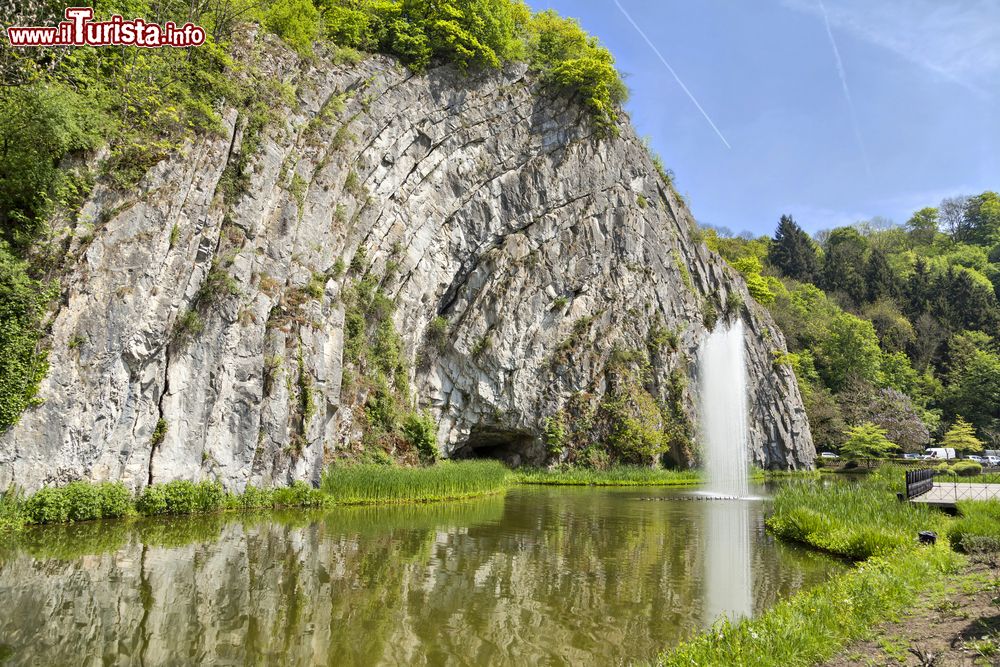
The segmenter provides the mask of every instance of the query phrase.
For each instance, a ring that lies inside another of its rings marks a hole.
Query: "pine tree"
[[[945,434],[942,440],[942,447],[953,448],[957,451],[966,452],[979,452],[983,451],[983,444],[976,436],[972,425],[967,422],[960,416],[956,416],[955,422]]]
[[[895,274],[890,266],[885,252],[878,248],[873,248],[866,263],[865,274],[868,302],[875,302],[882,298],[896,299],[899,295],[899,285]]]
[[[783,275],[805,282],[816,282],[818,270],[818,260],[814,245],[808,234],[797,225],[791,216],[782,215],[769,251],[768,258],[769,263],[780,270]]]

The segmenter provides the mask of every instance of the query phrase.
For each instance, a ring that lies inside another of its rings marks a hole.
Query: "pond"
[[[657,653],[710,624],[720,614],[757,613],[800,588],[814,585],[845,568],[842,563],[772,539],[764,530],[765,501],[691,501],[689,493],[674,490],[516,487],[505,495],[466,502],[247,516],[225,515],[171,520],[124,522],[31,529],[0,548],[0,664],[133,664],[526,665],[606,665],[654,659]]]

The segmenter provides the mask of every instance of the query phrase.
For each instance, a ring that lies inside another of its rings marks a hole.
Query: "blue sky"
[[[879,216],[903,223],[915,209],[937,204],[944,197],[1000,189],[1000,0],[664,0],[619,0],[689,89],[731,148],[725,143],[612,0],[528,0],[533,9],[554,8],[562,15],[576,17],[614,53],[632,93],[627,108],[638,133],[651,138],[701,223],[771,234],[781,213],[790,213],[809,232]],[[842,61],[843,81],[838,67],[834,43]]]

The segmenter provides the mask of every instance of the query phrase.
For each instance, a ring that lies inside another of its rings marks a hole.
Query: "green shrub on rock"
[[[436,424],[430,414],[413,412],[406,416],[402,428],[403,435],[417,450],[424,461],[432,462],[436,459],[438,454],[436,438]]]

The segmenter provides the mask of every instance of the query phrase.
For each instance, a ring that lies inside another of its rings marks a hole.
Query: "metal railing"
[[[934,481],[935,469],[922,469],[920,470],[910,470],[906,471],[906,499],[909,500],[920,496],[931,490],[934,485]]]

